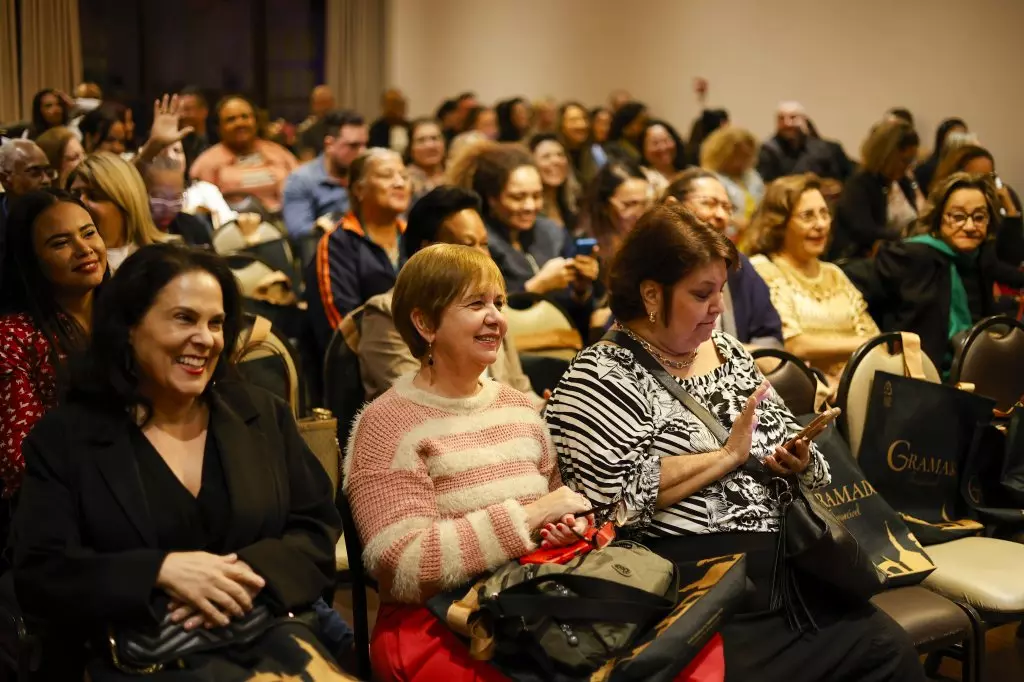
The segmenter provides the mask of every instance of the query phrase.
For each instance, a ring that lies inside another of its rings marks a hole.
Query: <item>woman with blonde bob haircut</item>
[[[742,235],[745,231],[756,208],[764,196],[765,183],[755,168],[759,152],[759,143],[750,131],[734,126],[728,126],[717,129],[706,139],[701,147],[700,163],[701,167],[716,174],[725,188],[734,209],[732,218],[737,232]]]
[[[371,641],[371,657],[378,680],[503,680],[494,667],[471,658],[467,647],[426,609],[425,601],[437,592],[453,588],[535,549],[534,532],[545,547],[571,543],[589,524],[587,499],[561,485],[549,432],[527,395],[487,377],[487,370],[496,359],[507,328],[504,318],[505,289],[502,274],[486,254],[467,246],[437,243],[414,254],[398,275],[393,302],[395,325],[420,363],[419,369],[400,378],[357,417],[346,453],[344,487],[364,548],[363,561],[380,583],[381,604]]]
[[[132,253],[142,246],[177,239],[160,231],[153,221],[144,180],[133,164],[110,152],[98,152],[88,156],[68,177],[70,192],[79,198],[89,212],[107,247],[108,264],[112,273]]]
[[[817,176],[808,174],[780,178],[768,186],[765,197],[752,222],[752,228],[757,236],[757,255],[751,258],[751,263],[769,287],[772,303],[781,318],[785,349],[826,373],[832,383],[836,383],[850,355],[867,340],[880,332],[869,313],[863,296],[838,266],[821,260],[828,244],[832,225],[832,217],[821,191],[821,183]]]
[[[924,208],[924,197],[912,172],[916,161],[920,142],[918,134],[910,124],[897,120],[890,120],[875,126],[861,148],[862,166],[847,182],[836,204],[836,231],[830,254],[832,259],[867,256],[875,250],[879,243],[897,240],[904,236]]]

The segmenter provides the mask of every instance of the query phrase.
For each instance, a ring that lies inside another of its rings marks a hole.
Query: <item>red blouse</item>
[[[20,313],[0,317],[0,477],[3,483],[2,497],[9,498],[20,488],[24,471],[24,461],[22,453],[22,441],[46,412],[57,405],[56,370],[51,360],[51,345],[27,314]]]

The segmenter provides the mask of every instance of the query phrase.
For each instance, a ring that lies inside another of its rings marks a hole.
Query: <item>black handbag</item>
[[[186,631],[182,623],[175,623],[170,620],[171,613],[167,613],[159,625],[153,628],[136,628],[117,631],[111,629],[108,636],[112,664],[120,671],[131,674],[152,674],[171,666],[178,665],[187,656],[250,643],[284,620],[300,621],[315,631],[316,614],[312,611],[300,614],[289,614],[285,619],[275,617],[266,605],[258,604],[242,618],[234,619],[226,626],[212,629],[198,628]]]
[[[851,532],[815,495],[806,493],[798,477],[779,477],[754,458],[748,458],[742,469],[759,478],[768,478],[780,509],[780,528],[770,607],[784,609],[794,629],[816,628],[813,617],[804,604],[796,577],[787,567],[790,562],[800,570],[837,589],[852,599],[864,601],[885,588],[885,573],[877,568]],[[730,434],[712,413],[685,390],[646,349],[622,331],[611,330],[603,338],[631,351],[640,365],[649,371],[669,393],[708,427],[714,437],[724,446]]]

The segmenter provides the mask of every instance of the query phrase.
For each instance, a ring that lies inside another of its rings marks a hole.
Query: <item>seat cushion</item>
[[[919,585],[888,590],[872,598],[872,603],[898,623],[910,636],[918,650],[922,653],[966,639],[971,633],[973,626],[965,612],[950,600]]]
[[[345,571],[349,569],[349,559],[346,544],[343,536],[341,536],[336,545],[336,571],[339,572]]]
[[[922,582],[928,588],[952,600],[971,605],[982,613],[988,612],[1004,614],[1024,614],[1024,582],[1021,578],[1024,567],[1024,545],[997,539],[978,537],[968,537],[928,547],[928,554],[937,569]]]

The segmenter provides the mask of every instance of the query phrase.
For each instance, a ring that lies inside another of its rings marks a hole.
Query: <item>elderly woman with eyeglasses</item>
[[[920,335],[922,349],[938,367],[948,371],[952,360],[952,339],[967,331],[978,320],[999,312],[993,296],[993,282],[1004,274],[995,252],[995,242],[988,238],[998,223],[1000,202],[993,181],[985,176],[957,172],[942,180],[931,192],[925,212],[909,237],[900,242],[883,246],[874,259],[848,265],[849,274],[865,293],[876,317],[885,331],[910,331]],[[1024,287],[1024,271],[1013,281],[1003,282],[1009,286]]]
[[[821,191],[820,180],[812,174],[780,178],[769,185],[762,203],[752,219],[751,228],[756,239],[755,255],[750,262],[768,285],[772,303],[781,318],[784,348],[824,372],[835,386],[850,355],[866,341],[880,332],[869,312],[863,296],[837,265],[820,260],[828,245],[832,227],[832,217]]]

